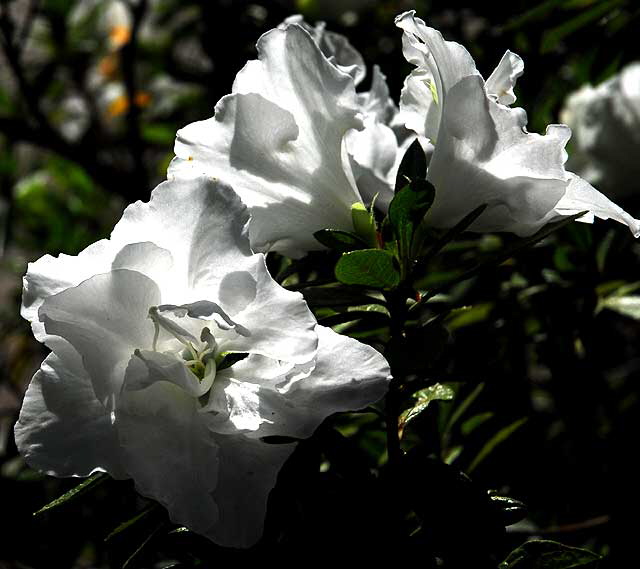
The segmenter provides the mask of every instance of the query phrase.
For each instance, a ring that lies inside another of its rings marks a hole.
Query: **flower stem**
[[[393,378],[390,383],[389,390],[386,397],[386,430],[388,459],[391,471],[397,471],[402,457],[402,453],[398,431],[398,419],[400,412],[400,392],[404,378],[402,370],[402,360],[404,356],[405,334],[405,324],[407,316],[407,308],[406,301],[409,296],[407,288],[401,287],[385,295],[391,318],[390,329],[391,337],[387,349],[387,356],[390,363]]]

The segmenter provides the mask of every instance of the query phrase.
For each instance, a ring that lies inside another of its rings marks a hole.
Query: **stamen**
[[[168,318],[160,314],[159,307],[155,306],[149,308],[148,315],[150,319],[154,322],[155,329],[154,338],[154,351],[156,351],[157,341],[159,334],[159,328],[161,327],[173,336],[190,350],[190,342],[197,343],[197,338],[195,337],[189,332]]]

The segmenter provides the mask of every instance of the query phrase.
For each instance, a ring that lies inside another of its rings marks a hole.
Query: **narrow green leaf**
[[[368,322],[372,322],[378,325],[387,326],[389,318],[387,314],[383,312],[371,310],[372,311],[362,310],[352,310],[317,319],[319,324],[329,327],[348,322],[352,322],[358,320],[365,320]]]
[[[612,296],[601,301],[600,306],[602,308],[607,308],[625,316],[638,320],[640,320],[640,296],[636,295],[629,295],[627,296]]]
[[[596,253],[596,264],[597,268],[600,273],[604,272],[607,257],[614,239],[620,233],[613,228],[608,231],[604,238],[598,245]]]
[[[336,279],[345,284],[367,286],[382,289],[389,289],[398,285],[400,281],[400,275],[396,267],[393,255],[386,251],[378,249],[364,249],[343,254],[335,268]]]
[[[610,0],[595,4],[591,9],[580,11],[578,15],[560,25],[545,32],[542,38],[540,50],[543,54],[554,50],[563,39],[608,14],[617,6],[625,3],[626,0]]]
[[[369,246],[360,237],[352,233],[340,230],[332,229],[323,229],[313,233],[317,241],[329,248],[339,252],[346,252],[354,250],[367,248]]]
[[[505,526],[513,525],[526,517],[527,513],[527,506],[522,502],[510,497],[490,493],[491,502],[496,506],[500,513],[500,516]]]
[[[479,383],[474,389],[462,402],[452,413],[443,431],[445,435],[450,432],[453,427],[477,398],[485,387],[485,383]]]
[[[494,307],[494,303],[490,302],[486,302],[484,303],[480,303],[470,306],[466,306],[454,309],[453,309],[445,319],[447,328],[451,331],[474,324],[485,321],[489,316]]]
[[[535,7],[522,14],[515,17],[504,26],[504,30],[511,30],[519,28],[528,23],[536,20],[540,20],[549,15],[549,13],[559,5],[566,3],[566,0],[546,0],[546,1],[536,5]]]
[[[479,452],[469,467],[466,471],[470,475],[495,449],[495,448],[505,441],[516,431],[527,422],[528,418],[524,417],[510,424],[499,431],[488,441],[485,444]]]
[[[411,395],[416,401],[413,406],[401,413],[398,422],[398,430],[400,439],[407,424],[414,419],[426,409],[433,400],[450,400],[454,398],[455,394],[454,390],[450,387],[446,385],[437,383],[426,388],[419,390]]]
[[[308,287],[301,290],[306,302],[313,308],[324,307],[358,306],[372,304],[376,304],[385,305],[385,301],[363,293],[360,289],[355,289],[340,285],[334,286]]]
[[[141,511],[133,517],[123,522],[117,526],[114,530],[110,532],[104,540],[106,542],[108,542],[118,535],[144,518],[151,512],[160,508],[159,504],[155,503],[151,503]]]
[[[428,294],[423,295],[421,301],[413,305],[410,310],[416,310],[434,296],[448,289],[452,286],[475,276],[500,264],[522,250],[532,246],[561,228],[588,213],[586,210],[582,212],[569,216],[563,218],[559,221],[548,224],[533,235],[526,238],[520,239],[499,251],[496,255],[479,263],[445,284],[430,290]]]
[[[461,219],[455,226],[448,230],[434,243],[429,248],[424,255],[425,258],[431,258],[437,254],[442,248],[455,239],[462,233],[469,228],[474,221],[485,211],[488,206],[487,204],[482,204]]]
[[[411,246],[414,235],[421,222],[431,206],[435,198],[435,189],[430,183],[423,179],[416,179],[396,193],[389,206],[388,216],[391,224],[394,236],[398,244],[398,250],[400,258],[403,262],[408,260],[411,250]]]
[[[460,429],[463,436],[467,437],[480,426],[493,417],[494,413],[489,411],[481,413],[475,415],[463,422]]]
[[[598,569],[601,557],[588,550],[571,547],[555,542],[547,540],[533,540],[525,543],[509,554],[507,558],[499,565],[499,569]]]
[[[403,189],[407,184],[416,179],[425,177],[427,170],[426,156],[422,147],[417,139],[411,145],[405,153],[399,166],[396,178],[395,189],[396,193]]]
[[[107,474],[101,473],[96,473],[91,476],[61,496],[46,505],[32,514],[35,516],[47,512],[83,495],[89,491],[92,490],[109,478]]]
[[[128,569],[129,565],[142,551],[155,536],[164,525],[164,523],[160,523],[140,544],[126,560],[122,565],[122,569]]]

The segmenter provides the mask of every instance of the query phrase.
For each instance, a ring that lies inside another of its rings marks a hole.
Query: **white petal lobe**
[[[175,148],[176,157],[169,167],[169,177],[182,178],[203,174],[217,177],[231,184],[252,210],[251,241],[255,249],[280,251],[293,256],[300,256],[304,251],[323,248],[312,236],[314,231],[326,227],[351,229],[350,205],[360,199],[344,148],[343,138],[348,130],[361,127],[353,81],[326,59],[307,32],[297,25],[289,25],[283,30],[271,30],[258,41],[259,60],[249,62],[236,78],[232,94],[220,100],[213,119],[192,124],[178,131]]]

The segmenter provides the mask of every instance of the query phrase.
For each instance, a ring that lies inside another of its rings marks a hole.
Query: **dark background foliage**
[[[636,31],[640,10],[631,0],[547,0],[536,5],[520,0],[507,3],[413,2],[404,1],[282,2],[143,0],[129,4],[133,24],[128,31],[98,15],[72,19],[78,3],[62,0],[0,0],[0,567],[117,567],[151,536],[129,565],[144,567],[193,566],[227,560],[253,559],[251,552],[226,552],[186,532],[173,532],[162,512],[153,508],[128,532],[103,541],[114,528],[147,507],[127,482],[105,481],[81,499],[35,518],[30,514],[78,482],[48,478],[27,468],[17,453],[11,432],[25,387],[45,354],[19,316],[20,286],[28,262],[44,254],[75,253],[108,233],[128,202],[144,199],[165,174],[177,128],[212,115],[216,101],[230,90],[235,73],[254,55],[257,37],[293,13],[303,12],[308,21],[327,20],[329,29],[346,34],[368,63],[381,65],[396,101],[409,67],[402,56],[400,34],[393,24],[394,15],[412,7],[431,25],[468,47],[486,78],[507,48],[523,56],[526,72],[518,83],[519,102],[528,112],[530,130],[539,132],[555,121],[565,95],[587,81],[598,83],[638,56]],[[633,566],[639,489],[636,461],[639,408],[638,321],[600,307],[606,296],[638,281],[639,247],[623,228],[601,223],[591,227],[575,224],[475,278],[448,286],[476,260],[510,243],[507,236],[467,236],[449,248],[424,272],[424,288],[446,285],[426,318],[442,307],[465,307],[411,340],[409,358],[416,390],[437,382],[453,382],[457,396],[451,401],[436,402],[408,426],[404,440],[409,468],[401,485],[384,478],[384,429],[375,413],[332,418],[289,461],[272,496],[265,539],[256,554],[346,550],[364,555],[394,549],[399,528],[386,523],[394,500],[410,502],[418,520],[401,554],[443,550],[445,559],[455,549],[473,551],[477,558],[502,557],[529,536],[543,536],[605,554],[610,567]],[[503,532],[504,521],[486,503],[489,488],[527,504],[527,518]],[[379,339],[374,324],[346,324],[345,331],[374,342]],[[318,307],[318,317],[335,317],[337,312]],[[328,266],[329,253],[310,258]],[[631,200],[629,212],[640,215],[637,201]],[[275,273],[284,261],[272,258]],[[458,476],[467,471],[474,483]]]

